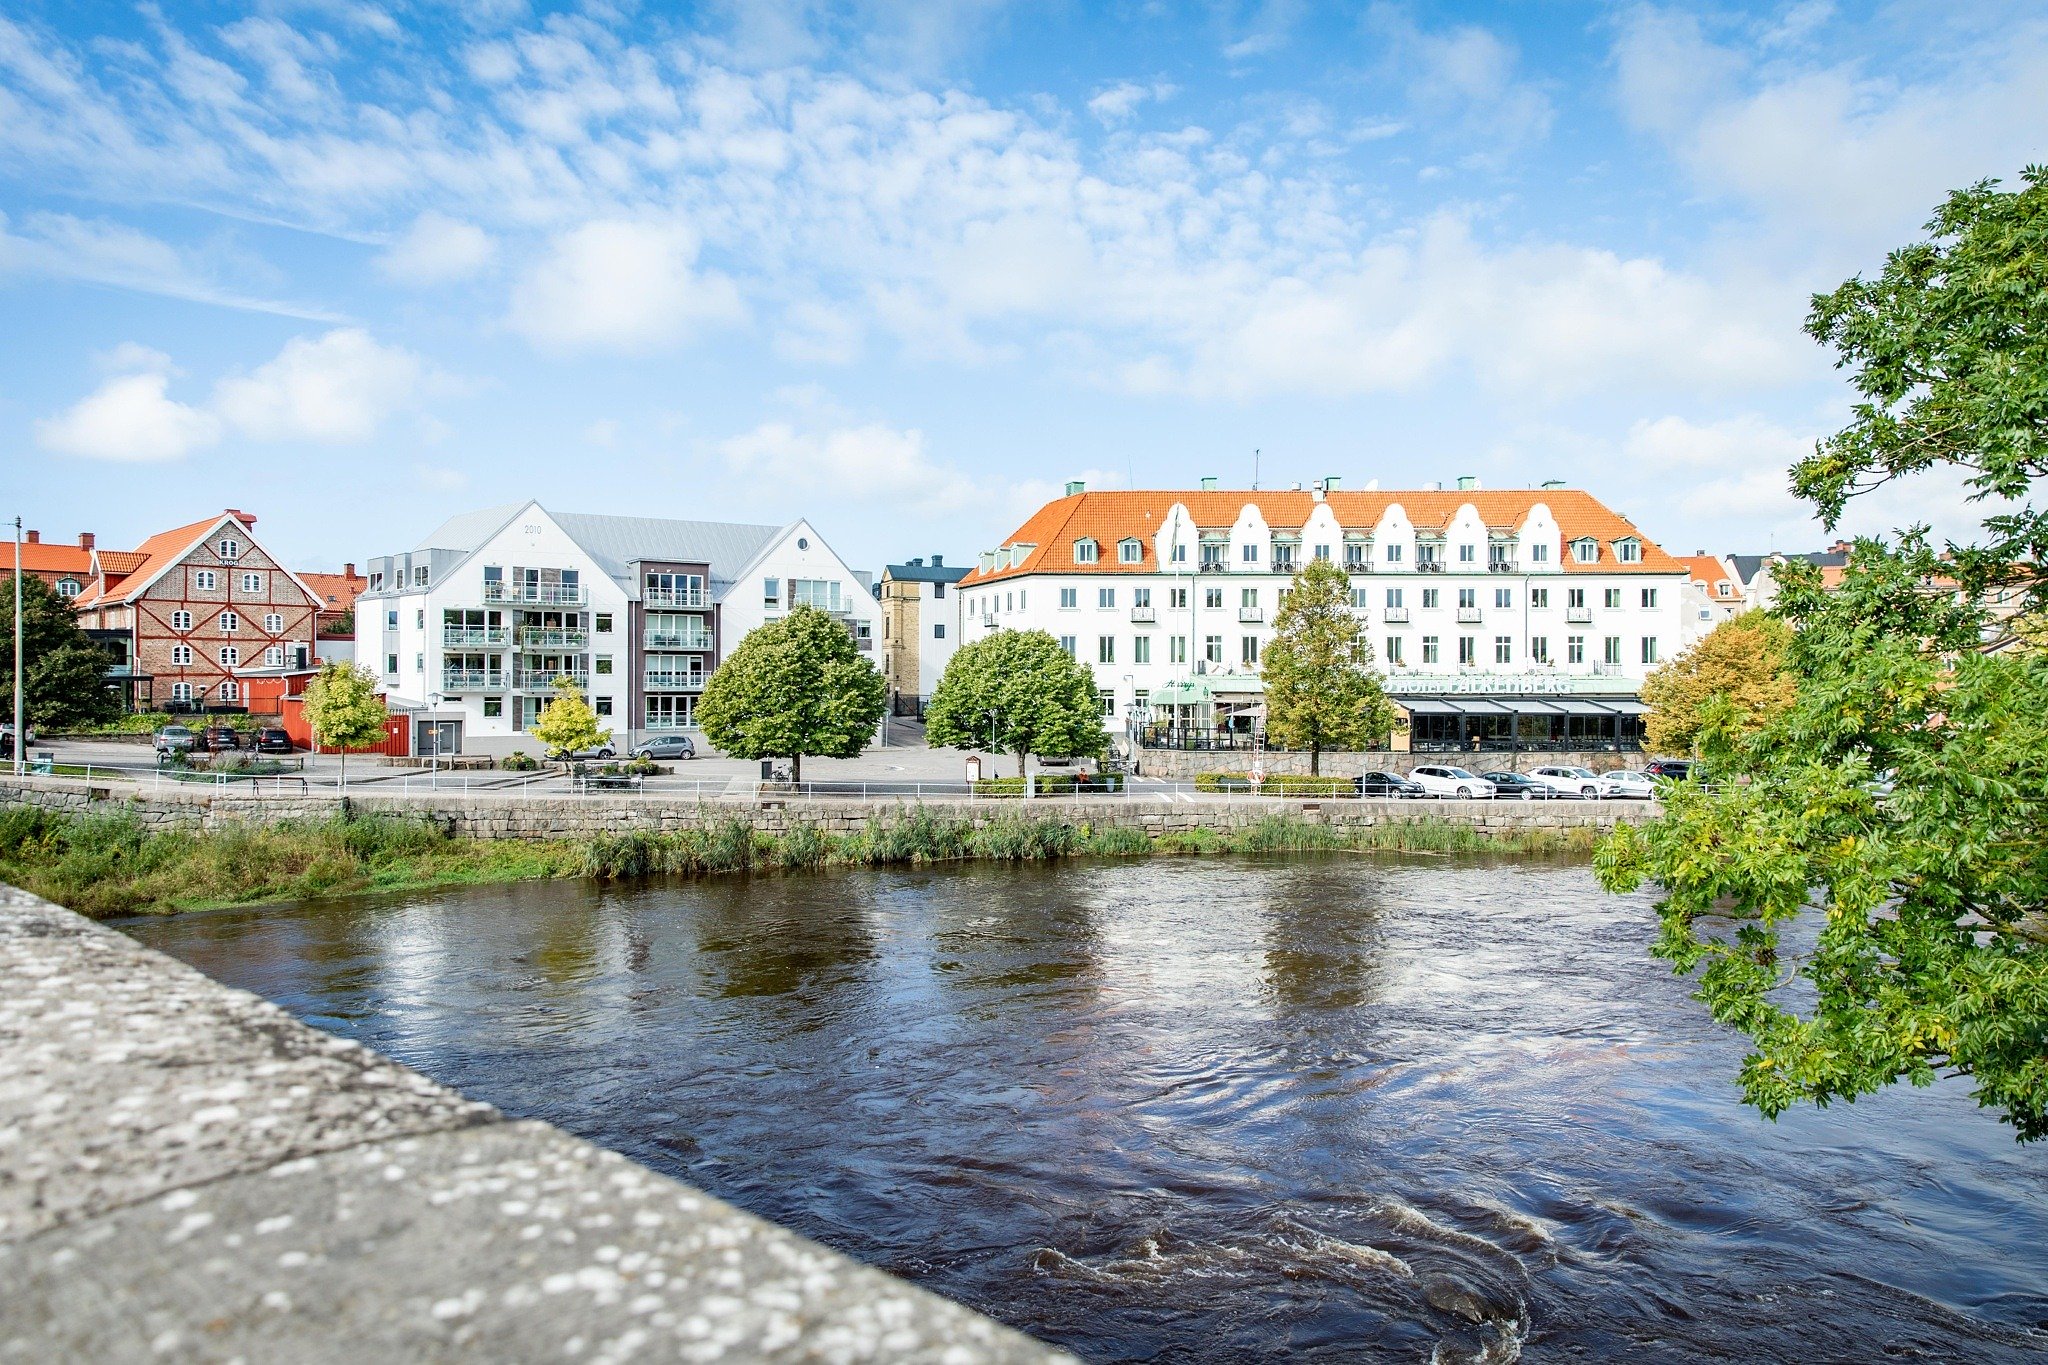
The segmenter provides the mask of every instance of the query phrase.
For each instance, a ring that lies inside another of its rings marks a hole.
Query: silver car
[[[692,740],[686,735],[664,735],[651,738],[631,750],[631,756],[637,758],[683,760],[695,758],[696,752]]]

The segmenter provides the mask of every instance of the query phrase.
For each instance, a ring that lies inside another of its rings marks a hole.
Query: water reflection
[[[1731,1078],[1741,1047],[1702,1019],[1683,982],[1646,957],[1647,907],[1600,897],[1584,870],[1347,859],[1170,861],[753,878],[628,888],[537,885],[146,921],[131,932],[520,1115],[545,1117],[1094,1358],[1508,1359],[1517,1354],[1639,1359],[2032,1359],[2048,1342],[2048,1166],[1948,1086],[1766,1124],[1736,1104]]]

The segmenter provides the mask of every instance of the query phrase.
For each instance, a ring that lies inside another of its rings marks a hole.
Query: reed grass
[[[152,913],[372,890],[574,877],[609,881],[769,870],[800,872],[829,867],[909,866],[967,861],[1036,862],[1087,856],[1328,853],[1332,852],[1588,856],[1603,832],[1590,827],[1489,832],[1427,816],[1347,829],[1275,813],[1233,833],[1200,827],[1153,836],[1136,826],[1078,824],[1066,818],[1007,812],[982,823],[912,805],[847,835],[800,823],[780,835],[758,834],[739,816],[710,817],[698,828],[666,832],[636,830],[563,840],[480,840],[457,836],[432,820],[377,814],[196,829],[151,829],[126,812],[70,813],[18,805],[0,807],[0,879],[91,916]]]

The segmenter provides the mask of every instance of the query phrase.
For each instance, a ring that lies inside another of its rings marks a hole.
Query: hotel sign
[[[1469,670],[1451,674],[1418,674],[1401,669],[1388,678],[1385,688],[1397,700],[1402,695],[1553,695],[1638,693],[1638,684],[1620,676],[1572,674],[1548,670],[1518,673]]]

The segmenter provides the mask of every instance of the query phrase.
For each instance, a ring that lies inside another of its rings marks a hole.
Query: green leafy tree
[[[1399,718],[1372,666],[1373,652],[1359,620],[1351,609],[1349,576],[1329,560],[1312,559],[1294,574],[1290,591],[1275,620],[1275,636],[1264,652],[1259,670],[1265,683],[1266,731],[1269,740],[1284,747],[1309,750],[1311,775],[1320,775],[1320,755],[1326,750],[1360,749],[1386,738]]]
[[[1093,674],[1046,632],[1004,630],[958,650],[948,664],[925,712],[926,738],[935,745],[1015,754],[1022,777],[1030,755],[1101,756],[1107,745]]]
[[[384,727],[392,715],[377,692],[377,680],[368,669],[338,660],[323,665],[306,686],[306,724],[312,727],[314,743],[331,745],[341,753],[341,790],[348,791],[348,757],[350,749],[365,749],[384,739]]]
[[[790,757],[793,777],[801,781],[801,759],[808,755],[838,758],[857,757],[873,738],[886,703],[887,683],[836,618],[814,607],[796,607],[786,616],[751,631],[709,679],[696,715],[708,741],[726,753],[746,759]]]
[[[39,578],[25,573],[22,579],[24,710],[28,723],[39,730],[112,721],[122,710],[119,695],[109,686],[106,675],[111,660],[79,627],[70,604]],[[0,577],[0,719],[11,723],[14,685],[13,665],[14,597],[11,571]]]
[[[1754,732],[1791,706],[1796,686],[1785,662],[1793,634],[1782,618],[1763,612],[1750,612],[1726,620],[1682,654],[1652,672],[1642,686],[1642,699],[1651,709],[1645,720],[1645,736],[1651,750],[1661,754],[1704,756]]]
[[[552,680],[553,697],[529,731],[549,754],[574,754],[596,749],[610,740],[612,731],[600,725],[580,686],[569,676],[559,676]]]
[[[1831,526],[1856,492],[1939,464],[1965,470],[1980,498],[1998,500],[1978,542],[1937,552],[1918,528],[1891,544],[1859,539],[1840,584],[1830,592],[1811,564],[1785,565],[1777,611],[1793,629],[1784,660],[1796,687],[1792,704],[1745,735],[1732,727],[1713,785],[1674,784],[1657,821],[1613,834],[1595,860],[1609,890],[1657,886],[1661,927],[1653,952],[1698,978],[1700,1000],[1755,1044],[1739,1073],[1746,1099],[1771,1116],[1799,1102],[1849,1101],[1904,1079],[1923,1086],[1944,1075],[1960,1077],[2026,1141],[2048,1134],[2048,809],[2048,657],[2035,649],[1983,649],[1989,618],[1969,584],[2031,583],[2042,547],[2038,514],[2025,505],[2048,443],[2048,199],[2040,172],[2029,170],[2023,191],[2003,195],[1984,185],[1951,197],[1931,226],[1934,240],[1892,254],[1882,276],[1815,299],[1808,332],[1837,347],[1868,402],[1794,474]]]

